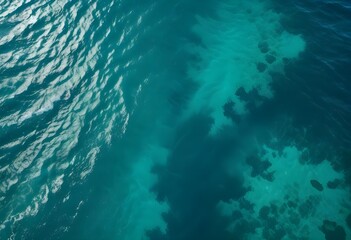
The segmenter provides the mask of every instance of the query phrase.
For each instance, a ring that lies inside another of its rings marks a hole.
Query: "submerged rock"
[[[261,62],[257,63],[257,69],[259,72],[263,72],[267,69],[267,65],[264,63]]]
[[[232,101],[228,101],[223,107],[223,112],[224,116],[225,116],[233,121],[233,122],[238,123],[240,120],[240,116],[239,114],[235,112],[234,107],[235,107],[235,103]]]
[[[267,53],[269,50],[269,46],[267,42],[260,42],[258,45],[259,50],[260,48],[261,53]]]
[[[346,240],[346,233],[343,227],[339,225],[335,222],[327,220],[325,220],[324,219],[323,224],[320,228],[320,230],[324,233],[325,237],[326,240]]]
[[[273,182],[275,178],[274,177],[274,172],[265,172],[261,174],[262,178],[263,178],[270,182]]]
[[[337,188],[341,185],[342,181],[340,179],[336,179],[332,181],[329,181],[327,184],[328,188],[332,189],[336,189]]]
[[[266,55],[265,59],[267,63],[271,64],[275,62],[276,61],[276,57],[270,54],[269,54],[267,55]]]
[[[252,168],[251,175],[252,177],[256,177],[260,175],[263,176],[271,165],[272,165],[269,161],[260,159],[257,155],[252,155],[248,157],[247,156],[246,163]],[[270,177],[268,176],[267,176],[268,178]]]
[[[323,191],[323,189],[324,189],[322,184],[316,180],[315,179],[311,179],[313,180],[310,180],[311,185],[316,189],[319,191]]]

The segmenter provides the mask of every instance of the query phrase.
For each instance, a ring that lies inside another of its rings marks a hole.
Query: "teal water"
[[[170,239],[349,239],[351,235],[351,181],[350,168],[351,118],[350,47],[351,5],[346,1],[294,1],[254,0],[249,2],[241,0],[201,1],[154,1],[94,0],[84,1],[0,0],[0,239],[89,239],[148,240]]]

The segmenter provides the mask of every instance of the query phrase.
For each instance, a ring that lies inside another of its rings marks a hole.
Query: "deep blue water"
[[[217,1],[161,0],[157,1],[93,0],[82,1],[0,0],[0,239],[116,239],[120,240],[269,239],[351,239],[351,5],[350,1],[304,0],[221,0]]]

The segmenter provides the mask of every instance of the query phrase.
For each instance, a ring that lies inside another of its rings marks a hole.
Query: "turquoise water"
[[[351,96],[350,70],[351,6],[347,1],[299,1],[251,0],[160,1],[90,0],[86,1],[0,0],[0,239],[89,239],[148,240],[239,239],[351,239]]]

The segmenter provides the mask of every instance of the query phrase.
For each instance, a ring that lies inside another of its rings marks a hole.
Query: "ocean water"
[[[201,1],[183,0],[109,0],[48,0],[0,0],[0,239],[97,239],[140,240],[315,239],[339,240],[351,238],[351,2],[344,0],[250,0],[205,0]]]

